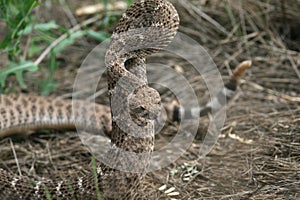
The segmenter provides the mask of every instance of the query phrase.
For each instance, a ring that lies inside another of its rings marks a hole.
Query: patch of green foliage
[[[27,87],[24,81],[24,74],[29,71],[32,72],[37,72],[40,68],[41,63],[43,60],[43,67],[48,67],[50,73],[46,80],[37,80],[37,83],[41,89],[41,94],[46,95],[55,89],[58,85],[53,76],[55,71],[58,67],[59,63],[56,58],[58,54],[62,52],[66,47],[71,45],[80,38],[87,37],[94,39],[100,42],[108,38],[110,34],[106,32],[97,32],[86,26],[76,29],[68,29],[59,25],[54,21],[40,23],[34,14],[33,10],[42,4],[37,0],[0,0],[0,20],[6,22],[7,32],[3,40],[0,44],[0,50],[7,53],[9,63],[4,69],[0,70],[0,92],[7,91],[6,87],[7,77],[11,76],[15,76],[21,88],[25,88]],[[100,24],[100,29],[104,26],[106,27],[111,25],[112,21],[116,21],[114,16],[105,16]],[[109,2],[106,0],[102,0],[105,6]],[[44,51],[48,48],[47,55],[43,55]],[[129,5],[132,0],[126,0]],[[28,42],[24,45],[24,40]]]

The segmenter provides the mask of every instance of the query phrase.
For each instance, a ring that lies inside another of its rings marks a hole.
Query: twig
[[[89,15],[104,11],[106,9],[104,4],[102,3],[101,3],[94,5],[90,5],[82,7],[76,10],[75,13],[78,16]],[[128,5],[124,2],[122,1],[118,1],[113,3],[108,3],[107,8],[109,10],[124,10],[126,9]]]
[[[59,2],[62,6],[63,9],[65,13],[69,19],[69,20],[72,25],[73,26],[77,26],[75,25],[79,23],[77,21],[76,19],[70,10],[68,6],[65,6],[66,3],[65,0],[59,0]]]
[[[224,34],[227,35],[230,33],[220,24],[212,18],[199,8],[193,5],[191,2],[187,1],[178,1],[176,2],[180,4],[180,7],[183,7],[189,14],[190,15],[194,17],[199,23],[201,29],[201,20],[199,20],[199,16],[207,21],[215,27]],[[195,26],[197,25],[196,23]]]
[[[49,52],[61,42],[65,39],[72,33],[81,29],[82,27],[93,23],[100,19],[102,17],[101,15],[97,15],[97,16],[90,18],[86,20],[79,24],[78,24],[72,28],[66,33],[62,35],[50,44],[42,53],[34,63],[37,65],[39,65],[42,61],[49,53]]]
[[[272,95],[283,99],[287,101],[296,102],[300,102],[300,97],[295,97],[279,93],[279,92],[266,88],[256,83],[252,82],[249,81],[248,83],[253,87],[258,90],[262,91],[266,91],[267,93]]]
[[[292,67],[297,75],[300,80],[300,71],[299,71],[295,62],[291,56],[289,55],[288,54],[288,58],[292,66]]]
[[[230,34],[229,33],[224,27],[208,15],[202,11],[202,10],[195,6],[192,6],[192,9],[198,14],[206,20],[213,25],[219,30],[226,35]]]
[[[15,160],[18,170],[20,176],[22,176],[22,171],[21,173],[20,167],[17,156],[13,143],[10,137],[9,139],[11,148],[14,156]]]

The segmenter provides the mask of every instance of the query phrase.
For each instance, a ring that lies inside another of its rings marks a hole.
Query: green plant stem
[[[29,15],[34,7],[38,5],[38,4],[35,0],[31,5],[26,14],[19,22],[17,26],[14,30],[11,36],[12,41],[14,39],[16,35],[19,31],[20,26],[22,25],[25,20]]]

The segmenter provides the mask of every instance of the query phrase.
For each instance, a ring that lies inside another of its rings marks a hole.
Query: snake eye
[[[143,111],[147,110],[142,106],[141,106],[138,108],[142,111]]]
[[[132,111],[139,114],[139,115],[144,114],[147,109],[146,108],[142,106],[139,106],[134,108],[133,107]]]

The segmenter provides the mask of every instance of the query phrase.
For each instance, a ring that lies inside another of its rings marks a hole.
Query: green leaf
[[[46,196],[46,199],[48,200],[52,200],[51,194],[50,193],[47,187],[45,186],[44,188]]]
[[[94,182],[96,190],[97,196],[97,200],[102,200],[102,196],[99,188],[98,181],[97,170],[96,161],[94,157],[91,157],[91,160],[92,170],[94,178]]]
[[[107,39],[108,37],[109,39],[109,34],[105,32],[96,32],[90,29],[88,30],[87,31],[87,36],[91,38],[95,39],[99,41],[103,41]]]
[[[45,81],[43,81],[39,82],[40,88],[41,86],[42,91],[41,95],[44,96],[48,95],[51,92],[59,85],[53,78],[54,77],[54,73],[57,68],[59,64],[59,61],[58,63],[55,56],[56,55],[52,52],[51,51],[50,58],[48,65],[50,69],[50,73],[49,78]]]
[[[20,37],[17,33],[24,29],[25,28],[27,24],[31,22],[33,17],[32,18],[31,11],[40,4],[37,0],[28,0],[24,1],[20,0],[0,0],[0,9],[1,7],[0,14],[0,19],[1,19],[6,22],[6,23],[8,30],[6,34],[5,38],[0,46],[0,49],[5,49],[8,53],[10,59],[18,56],[20,52]]]
[[[29,49],[28,54],[30,58],[37,53],[40,53],[44,48],[41,46],[32,44]]]
[[[59,27],[60,26],[56,24],[55,21],[51,21],[47,23],[42,23],[33,25],[32,23],[28,24],[27,25],[24,29],[18,32],[18,35],[27,35],[32,32],[32,28],[35,31],[42,31],[42,32],[51,30],[52,29],[58,29]]]
[[[126,1],[128,6],[132,4],[133,2],[133,0],[128,0]]]
[[[38,70],[38,65],[30,61],[25,61],[27,60],[22,59],[20,63],[13,62],[11,61],[8,66],[4,70],[0,70],[0,83],[1,87],[5,87],[5,82],[7,77],[11,75],[15,74],[18,82],[22,88],[26,88],[26,85],[23,80],[23,73],[27,71],[29,71],[34,72]]]
[[[77,38],[83,37],[85,34],[85,32],[83,31],[78,31],[73,33],[72,33],[65,39],[61,42],[54,48],[53,49],[53,53],[56,54],[60,53],[64,48],[74,43],[74,40]]]
[[[40,82],[39,84],[42,90],[41,94],[42,96],[46,96],[56,88],[59,84],[55,81],[51,79],[46,80],[48,81]]]

